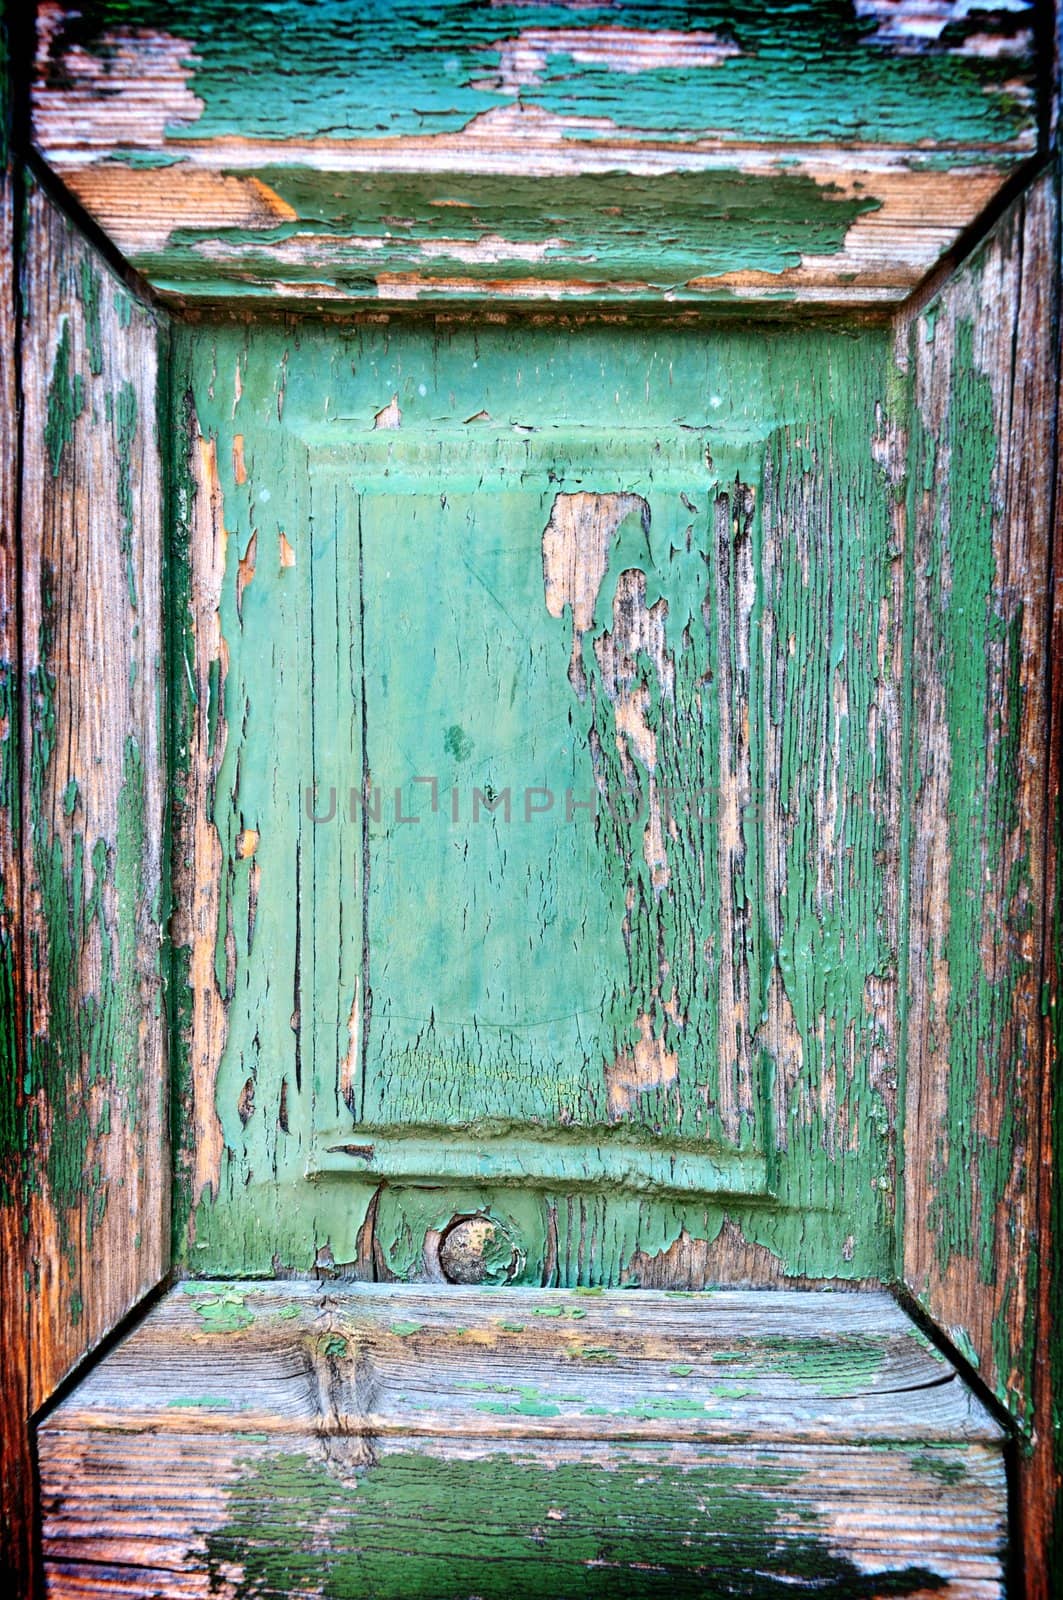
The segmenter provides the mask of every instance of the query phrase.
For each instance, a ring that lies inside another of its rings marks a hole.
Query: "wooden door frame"
[[[1053,242],[1045,273],[1051,278],[1054,349],[1043,386],[1055,390],[1055,452],[1046,483],[1050,546],[1036,553],[1047,581],[1046,721],[1043,731],[1048,766],[1034,773],[1044,804],[1041,1019],[1028,1018],[1026,1039],[1037,1046],[1023,1087],[1031,1117],[1026,1161],[1036,1172],[1035,1224],[1018,1247],[1025,1262],[1037,1255],[1036,1288],[1028,1326],[1033,1365],[1031,1433],[1020,1459],[1016,1520],[1025,1555],[1025,1581],[1028,1600],[1049,1600],[1054,1574],[1063,1572],[1063,1454],[1055,1419],[1063,1413],[1063,1350],[1058,1332],[1063,1323],[1063,1183],[1056,1153],[1063,1145],[1063,1094],[1057,1060],[1063,1045],[1063,1015],[1058,1004],[1063,947],[1063,558],[1060,529],[1061,479],[1059,296],[1061,279],[1059,214],[1063,171],[1058,142],[1059,52],[1053,43],[1052,80],[1041,156],[1049,165],[1041,183],[1053,214],[1046,236]],[[6,784],[0,811],[0,874],[5,895],[0,913],[0,979],[10,1022],[5,1032],[3,1070],[14,1091],[4,1101],[4,1115],[25,1132],[26,974],[31,961],[21,848],[22,831],[18,700],[27,692],[22,656],[25,568],[35,531],[21,520],[35,441],[28,439],[21,373],[25,341],[24,216],[28,183],[47,195],[148,300],[152,296],[32,147],[24,80],[15,71],[4,110],[7,134],[0,200],[3,264],[0,268],[0,420],[7,443],[0,472],[0,656],[5,664]],[[4,1336],[0,1343],[5,1513],[0,1525],[1,1560],[27,1595],[37,1583],[34,1480],[31,1428],[31,1328],[23,1286],[30,1198],[25,1189],[32,1146],[5,1160],[0,1210],[0,1282]],[[944,286],[957,264],[954,259],[919,289],[897,318],[912,325],[922,306]],[[30,42],[10,18],[9,60],[27,62]],[[1032,181],[1027,166],[993,205],[997,215]],[[128,1294],[109,1311],[106,1321],[119,1322],[140,1300]],[[168,1262],[158,1259],[146,1272],[144,1287],[163,1276]],[[922,1227],[924,1219],[909,1203],[908,1227]],[[985,234],[994,218],[983,217],[974,233]],[[943,1315],[930,1294],[929,1311]]]

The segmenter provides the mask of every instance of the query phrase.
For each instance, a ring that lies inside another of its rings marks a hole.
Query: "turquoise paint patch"
[[[468,0],[363,0],[356,13],[338,0],[280,0],[266,8],[234,11],[226,0],[173,0],[164,12],[166,32],[188,41],[188,88],[204,102],[201,113],[166,130],[171,141],[235,136],[276,140],[325,137],[344,140],[457,133],[475,117],[510,103],[600,118],[659,139],[695,137],[708,131],[732,141],[846,139],[914,144],[921,141],[999,143],[1030,127],[1030,112],[1005,86],[1027,62],[954,52],[980,24],[977,12],[952,25],[940,41],[900,50],[874,40],[875,21],[858,19],[849,0],[808,0],[778,9],[743,0],[693,5],[677,3],[609,5],[496,4],[487,9]],[[573,47],[573,31],[617,29],[706,33],[723,46],[713,64],[618,71],[603,63]],[[68,43],[102,50],[100,34],[117,27],[159,30],[160,11],[147,0],[100,0],[60,30],[56,54]],[[516,78],[502,75],[504,45],[529,34],[532,60]],[[997,21],[1004,28],[1029,26],[1028,11]]]

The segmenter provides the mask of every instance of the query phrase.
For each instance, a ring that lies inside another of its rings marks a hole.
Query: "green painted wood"
[[[158,435],[159,326],[156,314],[139,304],[39,186],[28,190],[23,222],[19,346],[24,469],[20,490],[20,747],[21,954],[26,1002],[19,1119],[14,1130],[23,1162],[25,1292],[30,1320],[30,1411],[36,1410],[70,1371],[165,1273],[169,1260],[168,1026],[164,1009],[167,852],[162,718],[165,669],[162,618],[162,442]]]
[[[929,1594],[992,1600],[1001,1594],[1006,1497],[1001,1430],[886,1293],[581,1294],[568,1291],[427,1291],[409,1286],[336,1288],[224,1281],[184,1285],[163,1300],[48,1419],[40,1436],[45,1561],[54,1600],[143,1592],[167,1597],[223,1582],[235,1596],[405,1597],[736,1595],[762,1600],[812,1593],[851,1600]]]
[[[789,1272],[861,1277],[889,1271],[896,903],[887,868],[895,836],[895,685],[886,644],[895,599],[887,485],[874,443],[893,380],[882,334],[688,332],[299,324],[187,329],[176,337],[175,391],[196,461],[217,461],[217,478],[178,479],[193,572],[224,637],[183,743],[207,739],[217,777],[197,834],[221,844],[216,867],[189,894],[218,893],[204,925],[213,1022],[210,1041],[188,1048],[189,1093],[202,1138],[187,1201],[196,1213],[188,1261],[217,1271],[362,1261],[375,1219],[380,1269],[403,1276],[422,1271],[422,1242],[460,1213],[490,1212],[518,1233],[527,1280],[625,1282],[636,1256],[719,1235],[727,1212]],[[601,787],[631,808],[595,828],[564,820],[563,795]],[[702,819],[646,828],[664,780],[705,795]],[[433,1140],[450,1185],[435,1193],[367,1180],[426,1174]],[[526,787],[554,789],[554,814],[523,821]],[[573,555],[601,535],[601,570]],[[485,803],[511,789],[511,821]]]
[[[1058,205],[1052,178],[1043,177],[1012,206],[990,238],[910,324],[906,354],[912,387],[907,498],[911,651],[907,870],[911,908],[907,974],[904,1264],[909,1286],[1018,1417],[1030,1420],[1038,1255],[1038,1147],[1044,1078],[1044,913],[1052,898],[1045,865],[1050,751],[1048,658],[1058,293],[1049,265],[1057,248]]]
[[[341,814],[313,829],[314,1020],[328,1023],[328,1036],[314,1038],[320,1102],[337,1090],[359,1125],[484,1124],[598,1131],[616,1124],[705,1146],[756,1146],[764,1092],[748,1082],[720,1080],[727,1054],[717,1042],[718,964],[704,955],[719,927],[717,871],[722,806],[718,725],[704,684],[719,676],[718,625],[701,620],[719,547],[712,534],[721,473],[706,466],[709,431],[623,429],[626,438],[559,422],[541,436],[474,422],[452,437],[375,429],[364,439],[332,428],[325,469],[311,448],[310,482],[337,511],[334,543],[323,528],[313,567],[315,663],[323,639],[349,640],[359,669],[336,710],[327,685],[314,699],[316,795],[361,793],[363,769],[350,763],[347,724],[364,728],[368,816]],[[566,610],[565,563],[594,563],[586,542],[600,535],[613,544],[597,596],[593,569],[583,576],[598,628],[574,635]],[[372,1002],[354,1022],[361,1060],[352,1059],[349,966],[362,956]],[[344,827],[364,857],[366,906],[361,920],[342,861]],[[620,586],[637,571],[652,588],[628,622]],[[593,643],[647,656],[634,670],[599,664]],[[334,951],[344,912],[354,924],[336,988]],[[336,1085],[341,1062],[353,1080]]]
[[[187,94],[200,103],[166,129],[166,143],[178,153],[186,142],[234,137],[291,143],[330,135],[351,140],[455,132],[476,116],[519,100],[559,114],[572,111],[667,140],[719,131],[731,143],[817,139],[883,141],[909,148],[924,142],[1006,144],[1027,134],[1030,110],[1019,94],[1004,92],[1001,59],[976,43],[987,31],[984,16],[965,7],[939,7],[940,26],[918,27],[886,4],[815,0],[769,8],[738,0],[701,4],[580,5],[502,3],[486,9],[470,0],[282,0],[256,15],[236,14],[224,0],[176,0],[165,8],[166,32],[183,43]],[[131,46],[140,30],[148,49],[161,16],[150,0],[96,0],[95,4],[47,18],[43,30],[50,61],[71,45],[96,54],[108,29],[122,29]],[[1012,3],[993,16],[1009,72],[1030,57],[1031,6]],[[650,34],[640,53],[634,38],[626,64],[616,33]],[[686,53],[670,61],[664,40],[675,32],[686,39]],[[766,51],[772,60],[770,80],[760,66]],[[739,123],[732,108],[741,101],[745,113]],[[653,35],[663,36],[654,60]]]
[[[1033,7],[1020,0],[988,16],[956,2],[913,16],[884,0],[813,0],[773,8],[731,0],[705,5],[473,4],[466,0],[364,5],[298,0],[242,12],[216,0],[188,0],[165,8],[121,0],[88,7],[41,7],[34,137],[51,165],[153,285],[177,300],[456,300],[481,298],[705,304],[742,298],[864,304],[901,299],[984,209],[1007,175],[1037,147]]]

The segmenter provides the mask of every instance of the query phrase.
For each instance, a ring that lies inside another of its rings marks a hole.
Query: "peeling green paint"
[[[84,253],[80,259],[78,275],[78,292],[83,314],[89,370],[92,375],[100,375],[103,370],[103,341],[101,317],[101,278],[88,254]]]
[[[961,1455],[954,1452],[947,1454],[936,1452],[932,1444],[910,1452],[908,1460],[912,1471],[922,1475],[934,1478],[949,1486],[961,1484],[967,1476],[967,1468]]]
[[[195,699],[194,642],[191,609],[190,529],[195,507],[196,487],[190,455],[195,446],[191,398],[172,383],[170,361],[161,362],[158,409],[165,441],[163,492],[165,551],[163,566],[163,612],[165,632],[166,755],[170,800],[167,812],[168,836],[163,897],[168,915],[172,913],[173,880],[181,864],[176,859],[176,845],[188,802]],[[190,950],[172,938],[168,942],[167,1000],[170,1024],[170,1127],[174,1158],[171,1193],[171,1228],[175,1256],[179,1257],[186,1245],[193,1206],[191,1163],[194,1140],[190,1067],[184,1043],[190,1035],[193,999],[189,978]]]
[[[115,435],[118,509],[121,520],[121,546],[125,559],[129,600],[130,606],[136,611],[137,605],[133,544],[135,533],[131,453],[138,436],[138,405],[136,389],[127,379],[120,386],[114,399],[114,421]]]
[[[255,1315],[247,1305],[245,1296],[233,1292],[218,1296],[212,1296],[199,1302],[195,1308],[205,1326],[215,1333],[232,1333],[242,1331],[255,1321]]]
[[[549,1464],[509,1454],[450,1460],[391,1452],[366,1469],[340,1475],[311,1455],[298,1453],[249,1459],[235,1485],[226,1491],[226,1523],[207,1535],[207,1565],[213,1579],[230,1583],[237,1600],[267,1600],[297,1592],[327,1600],[349,1600],[370,1593],[382,1600],[475,1592],[483,1600],[528,1596],[706,1596],[708,1580],[714,1593],[741,1594],[745,1600],[784,1600],[798,1589],[834,1600],[874,1600],[936,1590],[944,1581],[925,1567],[866,1572],[836,1550],[811,1506],[797,1533],[790,1514],[800,1474],[783,1466],[733,1466],[709,1460],[677,1466],[633,1457],[601,1465],[585,1461]]]
[[[94,1141],[110,1130],[110,1107],[92,1128],[87,1101],[94,1082],[106,1084],[123,1118],[132,1114],[138,1057],[139,1020],[134,998],[139,992],[138,923],[147,898],[144,871],[144,769],[139,747],[132,735],[126,739],[116,838],[88,841],[75,830],[64,843],[45,823],[41,792],[55,734],[55,678],[47,663],[51,660],[51,626],[47,621],[40,642],[41,666],[30,675],[31,722],[30,775],[31,807],[37,820],[33,857],[42,915],[30,932],[30,957],[39,971],[46,973],[48,1031],[31,1034],[27,1044],[26,1096],[42,1095],[49,1108],[50,1133],[44,1150],[48,1192],[57,1214],[63,1246],[72,1264],[79,1241],[70,1230],[69,1214],[85,1201],[88,1244],[108,1202],[100,1163],[88,1161]],[[81,973],[85,950],[95,944],[100,951],[96,991],[85,992]]]
[[[947,575],[938,569],[940,583],[949,582],[948,596],[940,598],[944,679],[951,752],[950,816],[949,929],[946,949],[933,954],[945,957],[950,975],[948,1121],[940,1139],[930,1181],[936,1193],[929,1220],[944,1266],[951,1251],[978,1258],[984,1283],[993,1280],[992,1240],[979,1228],[974,1199],[992,1220],[1002,1187],[991,1182],[992,1150],[983,1144],[970,1122],[986,1040],[974,1017],[993,1006],[997,986],[985,980],[982,958],[983,901],[971,888],[984,882],[985,832],[971,824],[981,815],[988,788],[986,721],[990,711],[984,658],[969,647],[972,636],[990,638],[998,625],[990,599],[995,577],[992,519],[992,481],[996,452],[991,379],[973,367],[973,327],[968,320],[957,325],[948,431],[949,504],[962,510],[962,517],[938,532],[948,559]],[[971,1143],[982,1144],[976,1155]]]
[[[63,316],[49,387],[44,442],[51,464],[53,476],[58,476],[65,447],[73,440],[75,423],[85,407],[85,390],[83,374],[74,370],[69,317]]]
[[[612,304],[726,304],[737,295],[785,302],[809,288],[872,304],[882,290],[899,301],[905,288],[859,247],[831,272],[825,263],[843,248],[847,225],[866,210],[895,201],[897,179],[944,173],[956,180],[958,230],[975,219],[964,207],[962,173],[1007,172],[1035,150],[1038,118],[1031,8],[1016,0],[987,16],[963,7],[929,25],[845,0],[791,0],[782,11],[747,0],[702,4],[475,4],[473,0],[381,0],[353,9],[341,0],[293,0],[237,13],[222,0],[186,0],[160,13],[144,0],[99,0],[67,14],[49,35],[41,125],[45,149],[61,170],[68,157],[63,129],[75,106],[53,107],[74,80],[82,92],[95,55],[104,68],[75,111],[92,124],[97,158],[72,179],[157,289],[190,300],[282,303],[298,292],[309,305],[415,297],[440,304],[482,295],[580,299]],[[122,94],[160,95],[172,120],[141,120],[137,149],[127,143]],[[718,280],[745,272],[775,274],[808,265],[799,287]],[[905,267],[908,287],[933,266],[939,246],[927,238]],[[821,175],[845,170],[844,195]],[[172,237],[144,221],[173,217]],[[893,237],[893,222],[882,227],[884,256]],[[117,51],[124,62],[120,78],[109,71]]]
[[[1063,1574],[1063,1339],[1049,1338],[1042,1380],[1043,1387],[1034,1395],[1039,1412],[1045,1419],[1047,1437],[1041,1447],[1050,1452],[1048,1469],[1056,1475],[1047,1514],[1045,1557],[1048,1571]],[[1050,1031],[1052,1059],[1057,1065],[1063,1061],[1063,1011],[1058,986],[1063,975],[1063,791],[1055,796],[1048,815],[1054,873],[1049,873],[1047,886],[1050,897],[1047,971],[1053,975],[1053,989],[1049,999],[1047,1024]],[[1063,1162],[1059,1158],[1063,1148],[1063,1088],[1057,1077],[1051,1087],[1050,1113],[1046,1121],[1054,1159],[1052,1181],[1046,1208],[1051,1222],[1046,1262],[1048,1293],[1045,1297],[1049,1330],[1063,1327]],[[1059,728],[1054,718],[1053,732],[1059,738]]]
[[[873,196],[850,198],[835,186],[800,174],[762,175],[728,171],[668,173],[645,178],[622,172],[563,178],[446,174],[360,175],[356,186],[316,168],[263,167],[256,176],[294,212],[297,220],[254,228],[208,226],[177,229],[162,250],[138,253],[135,262],[154,280],[200,294],[219,289],[229,275],[244,294],[257,283],[268,289],[281,275],[288,284],[330,285],[356,294],[387,273],[415,273],[430,296],[433,281],[486,273],[493,281],[562,280],[603,288],[647,282],[646,235],[659,239],[650,274],[657,291],[686,286],[713,294],[713,279],[736,270],[778,274],[811,258],[838,253],[854,220],[881,204]],[[484,262],[476,265],[473,247],[483,248]]]
[[[226,0],[174,0],[165,11],[166,33],[187,42],[188,88],[203,107],[167,130],[167,147],[180,153],[184,141],[235,136],[262,140],[359,139],[458,132],[477,116],[508,103],[608,121],[642,136],[686,141],[709,132],[728,141],[855,140],[901,144],[979,142],[991,147],[1026,129],[1029,109],[1004,91],[1026,59],[962,53],[963,39],[985,25],[976,11],[952,21],[939,41],[907,37],[901,50],[877,38],[874,18],[858,16],[849,0],[811,0],[786,5],[784,28],[777,10],[746,0],[701,4],[587,4],[574,11],[564,4],[494,4],[488,12],[471,0],[365,0],[354,17],[343,0],[319,0],[312,8],[293,0],[235,16]],[[572,29],[678,30],[717,38],[724,49],[693,67],[679,63],[617,71],[604,61],[582,59]],[[160,30],[159,10],[147,0],[96,0],[65,19],[51,56],[57,65],[66,46],[81,45],[106,55],[108,29]],[[541,60],[516,83],[502,78],[502,42],[526,34]],[[1015,33],[1029,24],[1029,11],[1009,6],[998,28]],[[593,126],[574,135],[594,138]]]
[[[214,813],[226,859],[216,973],[232,1004],[216,1094],[227,1148],[219,1201],[196,1208],[193,1271],[270,1273],[275,1261],[307,1268],[324,1248],[333,1264],[354,1263],[374,1182],[325,1172],[305,1183],[306,1160],[330,1125],[358,1149],[384,1124],[431,1121],[444,1154],[448,1128],[499,1111],[519,1130],[577,1112],[562,1134],[578,1158],[582,1123],[610,1132],[601,1067],[639,1040],[635,1014],[652,998],[658,948],[683,980],[692,960],[683,939],[711,940],[716,918],[695,897],[658,900],[635,815],[619,814],[619,848],[552,872],[542,947],[499,971],[542,971],[543,1037],[462,1032],[463,967],[446,960],[447,895],[480,896],[494,926],[518,940],[527,891],[544,874],[542,840],[496,813],[458,832],[469,861],[452,868],[428,827],[427,794],[407,786],[401,804],[423,820],[403,829],[390,816],[393,786],[436,771],[443,805],[454,781],[500,797],[528,750],[565,750],[574,786],[595,783],[587,751],[592,734],[613,762],[617,736],[599,658],[625,571],[642,573],[646,607],[666,606],[665,652],[683,705],[693,716],[701,678],[730,671],[734,706],[750,699],[750,786],[732,884],[738,960],[749,976],[748,1102],[726,1124],[718,1107],[714,962],[692,998],[679,1110],[665,1089],[639,1098],[631,1135],[731,1142],[738,1163],[763,1151],[772,1198],[683,1201],[610,1192],[575,1196],[546,1177],[537,1192],[450,1183],[431,1192],[392,1182],[378,1193],[375,1233],[386,1270],[402,1279],[422,1271],[424,1234],[463,1214],[490,1213],[521,1245],[520,1282],[631,1282],[633,1257],[666,1251],[683,1233],[712,1242],[728,1216],[794,1273],[864,1277],[891,1273],[891,1112],[881,1087],[893,1046],[867,1004],[868,985],[893,983],[898,955],[887,917],[889,822],[872,798],[888,782],[884,747],[870,739],[882,671],[877,643],[892,585],[891,487],[871,456],[877,408],[894,397],[886,337],[877,329],[772,332],[583,329],[576,335],[496,328],[355,328],[307,323],[175,331],[175,407],[217,441],[229,557],[220,614],[231,661],[224,691],[228,741]],[[545,614],[540,544],[559,491],[638,494],[650,510],[619,528],[579,659],[590,692],[583,702],[569,680],[573,617]],[[715,721],[706,707],[676,743],[650,651],[633,660],[661,758],[688,779],[695,754],[713,786]],[[362,783],[359,637],[367,647],[369,705],[406,705],[408,720],[371,723],[368,768],[385,792],[381,820],[344,817],[345,788]],[[774,1127],[777,1065],[763,1033],[768,998],[782,984],[804,1060]],[[350,1080],[341,1093],[338,1066],[351,1049],[352,1003],[364,969],[359,907],[364,860],[370,860],[369,926],[381,952]],[[810,871],[823,771],[842,785],[832,888]],[[717,594],[731,593],[744,539],[754,577],[749,675],[734,676],[743,642]],[[542,662],[537,716],[500,707],[499,682],[518,683],[530,647]],[[474,633],[492,618],[492,670],[471,667],[451,620],[458,605]],[[362,499],[360,576],[344,462],[390,478]],[[301,799],[315,724],[319,814],[339,790],[335,824],[310,824]],[[504,503],[523,566],[517,586],[484,508]],[[317,941],[293,1032],[296,905],[304,943]],[[775,832],[771,870],[781,870],[778,928],[767,921],[765,810]],[[187,634],[174,640],[177,728],[188,726]],[[505,501],[483,487],[519,447],[524,465]],[[630,970],[622,934],[627,869],[645,905],[633,920]],[[477,532],[461,566],[446,541],[467,511]],[[176,486],[178,569],[185,559],[190,490]],[[257,566],[237,605],[237,566],[257,529]],[[236,849],[245,828],[256,830],[254,917],[250,917],[250,865]],[[584,969],[602,975],[607,950],[618,974],[603,1006]],[[373,433],[373,418],[395,395],[402,425]],[[830,739],[823,720],[843,684],[848,709]],[[435,677],[403,643],[433,637]],[[256,1114],[242,1121],[238,1096],[255,1073]],[[446,748],[455,726],[474,742],[471,753]],[[349,1118],[363,1087],[374,1121]],[[722,895],[708,847],[706,895]],[[646,795],[646,765],[634,759],[631,782]],[[742,484],[753,492],[753,514],[739,513]],[[246,480],[230,464],[239,433]],[[568,864],[562,828],[546,836]],[[557,1063],[587,1063],[570,1083]],[[562,943],[565,916],[584,941]],[[341,653],[312,643],[335,633]],[[295,565],[279,561],[282,532]],[[820,1086],[837,1085],[829,1110]]]
[[[106,161],[133,170],[158,170],[181,164],[188,160],[187,156],[174,152],[170,152],[119,148],[107,154]]]
[[[768,1364],[827,1395],[842,1395],[872,1388],[876,1374],[882,1369],[886,1353],[886,1340],[854,1337],[826,1340],[768,1337],[758,1342],[758,1353],[762,1351]]]
[[[994,377],[980,357],[965,288],[976,306],[988,290],[984,249],[913,327],[913,354],[927,362],[948,359],[948,389],[941,415],[912,406],[908,520],[917,528],[922,505],[930,507],[929,558],[909,571],[909,583],[923,585],[924,627],[913,676],[913,715],[925,715],[928,683],[939,686],[943,713],[934,751],[915,751],[911,732],[908,763],[913,804],[918,805],[935,770],[947,819],[948,915],[944,933],[927,943],[924,971],[910,977],[932,996],[945,987],[945,1003],[930,1006],[928,1044],[943,1085],[944,1110],[926,1157],[925,1187],[931,1198],[926,1220],[943,1280],[964,1260],[974,1264],[979,1284],[996,1292],[989,1340],[974,1330],[974,1304],[967,1324],[950,1312],[948,1337],[1017,1415],[1025,1410],[1030,1392],[1036,1253],[1031,1251],[1025,1295],[1027,1330],[1017,1339],[1015,1304],[1021,1286],[1006,1278],[998,1246],[1006,1197],[1018,1180],[1016,1164],[1029,1136],[1022,1094],[1007,1092],[1018,1037],[1013,1023],[1029,978],[1030,931],[1039,912],[1032,863],[1037,849],[1028,822],[1021,814],[1024,608],[1009,573],[999,570],[1000,474],[1005,457]],[[985,1102],[999,1108],[988,1130],[977,1107]],[[919,351],[918,341],[935,342],[941,353]]]
[[[169,1408],[190,1409],[231,1410],[235,1406],[231,1397],[208,1395],[198,1396],[180,1397],[169,1400],[167,1404]]]

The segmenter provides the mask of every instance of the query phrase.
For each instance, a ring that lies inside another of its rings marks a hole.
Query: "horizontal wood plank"
[[[699,1295],[470,1290],[217,1281],[182,1284],[101,1363],[42,1426],[39,1443],[50,1594],[201,1594],[224,1579],[228,1595],[658,1594],[701,1594],[710,1569],[721,1594],[824,1593],[850,1596],[1000,1593],[1005,1496],[1000,1429],[888,1295],[729,1291]]]
[[[824,0],[785,10],[723,4],[706,25],[681,4],[559,8],[534,4],[274,5],[255,17],[214,0],[183,0],[160,14],[151,4],[100,3],[89,13],[48,0],[39,7],[34,133],[40,152],[101,226],[157,288],[177,301],[299,301],[315,305],[382,300],[644,301],[695,305],[730,300],[871,305],[901,300],[976,219],[1012,171],[1037,148],[1032,7],[1017,2],[987,18],[946,0],[915,17],[884,0]]]

